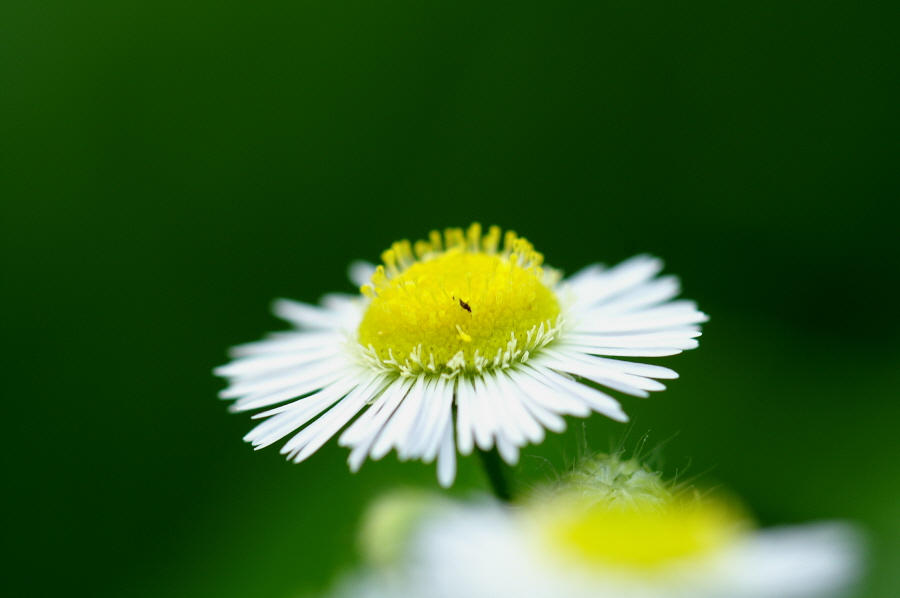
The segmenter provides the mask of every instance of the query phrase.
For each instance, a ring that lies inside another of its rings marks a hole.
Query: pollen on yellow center
[[[616,510],[603,503],[581,508],[570,505],[548,529],[557,544],[569,554],[591,563],[618,566],[653,567],[680,559],[699,556],[714,550],[733,537],[740,526],[734,510],[716,502],[705,502],[683,507],[672,504],[661,509],[634,507]]]
[[[561,309],[541,265],[542,258],[527,241],[507,232],[503,250],[498,250],[500,231],[494,226],[482,239],[480,226],[475,224],[464,233],[461,229],[448,229],[443,236],[433,232],[430,242],[419,241],[414,247],[402,240],[382,255],[385,264],[376,271],[371,285],[362,289],[372,299],[358,330],[359,344],[375,353],[380,361],[413,371],[441,373],[490,368],[515,359],[529,349],[538,335],[550,330],[557,322]]]

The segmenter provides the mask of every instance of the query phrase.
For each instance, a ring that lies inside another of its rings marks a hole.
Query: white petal
[[[377,267],[373,264],[362,260],[352,261],[348,269],[348,276],[352,283],[358,287],[361,287],[371,282],[371,278]]]
[[[647,255],[638,255],[623,262],[608,270],[590,277],[579,284],[577,291],[580,304],[596,304],[621,292],[640,284],[654,276],[662,270],[663,264],[661,260]]]
[[[645,282],[627,291],[598,302],[592,297],[587,297],[595,307],[595,313],[612,314],[621,314],[643,309],[669,300],[680,294],[680,284],[678,278],[674,276],[668,276]]]
[[[447,488],[451,486],[455,478],[456,472],[456,450],[454,443],[453,422],[451,417],[447,419],[437,463],[437,475],[439,483],[442,487]]]
[[[444,394],[447,390],[448,381],[442,378],[435,378],[427,390],[428,400],[424,403],[428,406],[422,411],[422,417],[417,423],[417,427],[409,444],[409,453],[411,458],[415,458],[427,462],[434,460],[439,446],[442,430],[444,406]],[[431,450],[434,445],[434,453],[431,458],[427,458]]]
[[[403,379],[403,382],[395,383],[389,388],[397,388],[397,390],[368,423],[359,441],[351,451],[347,461],[352,472],[358,471],[364,461],[386,422],[394,413],[399,404],[403,401],[413,383],[413,379]]]
[[[650,349],[598,347],[560,343],[555,347],[562,349],[593,355],[613,356],[624,357],[657,357],[670,356],[682,353],[682,349]]]
[[[494,413],[499,428],[514,446],[520,447],[527,443],[522,431],[516,423],[511,413],[508,411],[503,391],[498,383],[498,375],[494,374],[487,374],[484,377],[488,402],[487,406]]]
[[[303,461],[317,450],[332,437],[362,409],[374,397],[378,395],[389,382],[385,376],[373,375],[370,379],[357,386],[353,391],[327,412],[288,441],[280,452],[286,454],[296,463]]]
[[[520,391],[505,372],[501,370],[496,377],[501,395],[506,404],[506,413],[517,426],[524,438],[534,445],[542,442],[545,435],[543,427],[536,421],[532,415],[524,406],[520,395]]]
[[[578,417],[588,417],[593,410],[583,401],[579,400],[567,391],[562,391],[556,386],[548,386],[542,378],[535,377],[534,371],[527,367],[516,368],[517,382],[524,392],[533,401],[549,411],[563,415],[570,415]]]
[[[522,405],[537,421],[539,425],[545,428],[558,433],[563,432],[566,428],[566,424],[565,420],[554,412],[547,409],[529,396],[521,382],[528,376],[518,371],[509,370],[504,373],[511,378],[511,385],[515,395]],[[541,442],[543,437],[543,432],[541,432],[541,440],[531,440],[536,444]]]
[[[624,373],[619,370],[600,364],[590,363],[585,360],[576,359],[570,354],[562,356],[556,352],[546,351],[539,356],[540,363],[555,370],[576,375],[624,393],[644,398],[650,395],[645,391],[656,391],[665,389],[664,385],[654,380]]]
[[[642,377],[662,379],[676,379],[680,376],[673,370],[660,366],[606,358],[589,355],[585,355],[582,353],[560,350],[555,353],[563,359],[574,359],[588,364],[601,366]]]
[[[292,386],[254,393],[241,398],[229,407],[230,412],[239,412],[270,406],[290,399],[300,397],[325,387],[339,380],[346,375],[345,370],[338,369],[326,373],[315,378],[311,378]]]
[[[485,387],[482,376],[473,378],[474,388],[474,393],[470,395],[473,414],[473,421],[475,429],[475,441],[477,445],[481,450],[486,451],[490,450],[494,445],[494,437],[497,433],[498,425],[494,412],[490,407],[490,398]]]
[[[456,426],[457,430],[457,442],[460,454],[467,455],[471,454],[474,447],[474,439],[473,416],[471,401],[471,395],[473,391],[470,383],[464,377],[458,379],[456,388],[457,420]]]
[[[315,394],[290,404],[282,408],[276,413],[267,413],[268,418],[253,429],[243,439],[252,443],[254,447],[261,448],[272,444],[303,425],[318,415],[348,393],[352,388],[359,383],[355,380],[345,380],[327,387]]]
[[[565,282],[574,290],[580,290],[582,286],[592,284],[592,282],[604,272],[605,268],[602,264],[596,263],[584,267],[567,278]]]
[[[426,463],[432,462],[437,456],[441,446],[442,433],[447,425],[447,422],[452,420],[452,412],[453,386],[452,382],[442,378],[438,380],[437,395],[435,398],[439,400],[438,418],[426,437],[427,443],[422,455],[422,461]]]
[[[213,371],[216,375],[226,377],[243,377],[264,374],[286,368],[297,366],[331,357],[341,352],[342,347],[336,343],[334,345],[273,354],[249,356],[237,359],[226,365],[218,367]]]
[[[370,452],[372,459],[379,460],[401,442],[405,445],[404,436],[408,436],[416,418],[420,413],[423,403],[423,395],[426,383],[424,374],[420,374],[408,394],[380,433]],[[401,454],[401,460],[405,460],[405,456]]]
[[[561,342],[600,347],[645,348],[660,348],[658,347],[685,349],[695,348],[696,338],[702,334],[693,327],[685,327],[678,329],[646,333],[613,335],[594,333],[582,333],[576,328],[569,332],[564,333],[561,337]]]
[[[401,378],[393,381],[370,408],[363,413],[341,436],[338,441],[340,446],[356,447],[363,445],[371,446],[387,420],[395,411],[408,392],[415,380],[407,378]]]
[[[511,466],[517,465],[519,458],[519,448],[508,439],[503,433],[499,433],[496,438],[497,448],[499,453],[505,462]]]
[[[428,436],[439,418],[440,404],[438,391],[439,385],[439,378],[426,378],[423,398],[420,402],[418,414],[403,445],[402,458],[407,459],[420,459],[426,449]]]
[[[273,375],[266,375],[243,379],[233,384],[219,393],[220,398],[234,398],[251,394],[271,391],[289,387],[319,378],[337,370],[346,369],[348,363],[342,357],[336,358],[332,356],[313,361],[300,363],[296,367],[288,369],[286,374],[283,369],[278,371]]]
[[[326,348],[340,344],[344,339],[342,334],[332,331],[296,331],[290,331],[270,334],[267,338],[262,340],[235,346],[230,351],[231,356],[237,358],[255,355],[263,355],[288,351],[298,351],[310,349]]]
[[[343,293],[326,293],[320,300],[320,305],[325,309],[339,315],[344,319],[354,319],[361,318],[364,310],[360,308],[362,300],[360,296]]]
[[[329,309],[282,298],[277,300],[273,303],[272,310],[275,315],[294,324],[299,327],[310,329],[339,329],[345,320],[340,313]]]
[[[682,300],[632,313],[618,316],[606,316],[589,312],[585,312],[579,315],[580,319],[577,325],[578,332],[595,332],[599,333],[641,331],[651,331],[701,323],[708,320],[708,316],[697,309],[695,302]]]
[[[806,598],[842,595],[841,591],[860,576],[862,561],[862,543],[858,531],[850,525],[838,523],[821,523],[761,530],[726,555],[719,572],[730,589],[729,595],[769,598]]]
[[[617,421],[628,421],[627,415],[623,412],[619,403],[611,397],[595,389],[575,381],[549,369],[541,364],[539,360],[532,360],[526,365],[533,373],[540,380],[552,388],[556,388],[563,392],[569,392],[583,401],[593,410]]]

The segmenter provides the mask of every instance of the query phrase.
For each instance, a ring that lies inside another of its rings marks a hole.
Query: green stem
[[[504,465],[496,448],[494,448],[489,451],[477,450],[494,493],[497,498],[504,502],[510,502],[512,497],[506,477],[504,473]]]

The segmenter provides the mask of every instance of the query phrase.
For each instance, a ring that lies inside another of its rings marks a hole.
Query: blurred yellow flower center
[[[480,225],[474,224],[468,230],[448,229],[443,236],[434,231],[428,241],[419,241],[413,246],[407,241],[397,242],[381,256],[384,262],[362,290],[372,301],[358,329],[358,342],[368,351],[367,356],[381,367],[392,367],[407,375],[423,373],[454,375],[461,372],[507,367],[514,362],[525,360],[535,350],[553,339],[561,308],[551,288],[556,281],[555,272],[541,269],[542,256],[525,240],[508,231],[500,250],[500,229],[494,226],[482,237]]]
[[[646,509],[639,505],[623,509],[612,508],[603,503],[582,507],[568,505],[547,528],[557,544],[571,555],[595,564],[642,567],[654,567],[674,560],[702,555],[720,547],[736,533],[739,520],[732,509],[716,502],[703,502],[685,506],[670,504],[662,508],[648,504]]]

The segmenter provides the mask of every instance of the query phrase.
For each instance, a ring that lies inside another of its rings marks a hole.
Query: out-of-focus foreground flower
[[[400,460],[438,461],[438,480],[448,487],[456,473],[456,454],[496,448],[507,463],[516,464],[523,445],[542,442],[546,430],[563,431],[565,415],[585,417],[594,411],[620,421],[628,420],[616,399],[594,387],[576,382],[575,376],[638,398],[666,388],[658,380],[678,377],[672,369],[608,357],[666,357],[696,347],[700,324],[708,319],[690,300],[671,301],[681,290],[674,276],[658,277],[663,262],[641,255],[608,270],[593,264],[565,281],[557,271],[543,266],[543,257],[526,240],[492,226],[485,235],[477,223],[469,228],[432,233],[428,241],[398,242],[383,254],[383,266],[355,265],[350,276],[362,287],[360,296],[327,294],[318,307],[281,299],[274,304],[275,313],[298,328],[232,349],[233,361],[215,370],[231,383],[219,396],[235,400],[233,412],[270,408],[253,416],[265,419],[244,438],[260,449],[297,432],[280,450],[297,463],[307,458],[361,413],[340,436],[339,443],[352,449],[348,461],[355,472],[368,457],[379,459],[395,448]]]
[[[707,497],[663,483],[659,476],[633,460],[605,457],[593,459],[552,489],[538,492],[519,506],[509,507],[488,500],[460,502],[419,494],[395,495],[375,504],[363,528],[362,542],[369,566],[366,572],[348,581],[337,594],[343,598],[832,598],[844,595],[861,573],[860,535],[851,524],[831,522],[757,530],[734,500]]]

